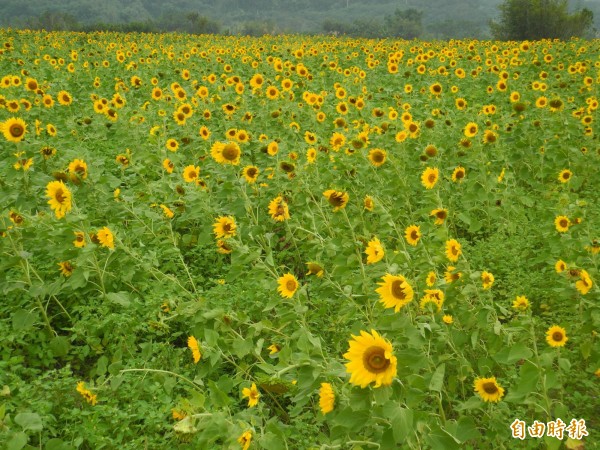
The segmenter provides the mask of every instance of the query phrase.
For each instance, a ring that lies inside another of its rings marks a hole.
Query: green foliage
[[[577,36],[587,36],[591,33],[593,25],[593,12],[586,8],[574,13],[568,13],[568,0],[507,0],[499,6],[500,12],[499,21],[490,24],[493,36],[497,39],[508,40],[532,40],[553,38],[566,39]]]

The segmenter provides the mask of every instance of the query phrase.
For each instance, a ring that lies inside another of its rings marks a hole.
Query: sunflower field
[[[600,42],[579,40],[526,42],[361,40],[338,37],[283,36],[255,38],[174,34],[52,33],[0,29],[0,447],[8,450],[135,449],[431,449],[598,449],[600,399],[600,145],[597,128]]]

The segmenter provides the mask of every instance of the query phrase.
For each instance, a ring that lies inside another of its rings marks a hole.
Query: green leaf
[[[18,309],[12,316],[12,322],[13,330],[18,331],[25,331],[30,329],[38,321],[38,317],[37,313],[32,312],[22,309]]]
[[[64,336],[56,336],[50,340],[49,347],[55,357],[63,357],[67,355],[70,349],[70,343],[68,339]]]
[[[411,409],[400,407],[398,407],[395,411],[394,415],[391,419],[393,434],[396,443],[402,443],[413,431],[413,412]]]
[[[126,307],[130,306],[131,302],[130,298],[129,293],[128,293],[124,291],[120,291],[122,292],[114,293],[110,293],[106,294],[106,298],[111,302],[117,304],[121,306]]]
[[[443,386],[445,371],[445,363],[441,363],[436,370],[433,375],[429,384],[429,390],[439,392],[441,392]]]
[[[66,443],[63,440],[55,438],[47,441],[44,447],[44,450],[75,450],[75,447]]]
[[[334,423],[346,428],[351,429],[356,432],[363,428],[366,424],[370,415],[368,411],[363,410],[355,411],[349,408],[340,411],[333,420]]]
[[[18,432],[13,434],[6,444],[6,450],[20,450],[27,445],[28,437],[24,432]]]
[[[433,449],[434,450],[444,450],[459,449],[460,447],[459,442],[449,433],[445,430],[436,425],[433,425],[430,432],[425,438],[426,440]]]
[[[39,432],[43,430],[43,425],[41,417],[36,413],[21,413],[15,416],[15,422],[23,428],[23,431]]]
[[[534,354],[527,346],[522,343],[517,343],[513,345],[505,347],[493,356],[494,360],[501,364],[513,364],[518,361],[524,359],[528,359]]]

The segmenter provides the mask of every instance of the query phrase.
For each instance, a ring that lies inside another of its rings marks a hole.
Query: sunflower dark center
[[[430,183],[434,183],[436,180],[436,175],[433,173],[431,173],[430,175],[429,173],[428,180]]]
[[[295,280],[291,279],[286,282],[286,289],[289,291],[295,291],[297,287]]]
[[[566,228],[568,225],[568,221],[565,219],[561,219],[560,222],[560,226],[564,228]]]
[[[561,342],[563,339],[563,334],[559,331],[555,331],[552,335],[552,340],[556,342]]]
[[[247,174],[250,178],[254,178],[255,177],[257,173],[257,169],[255,168],[251,168],[247,170]]]
[[[416,230],[412,230],[410,234],[411,239],[413,240],[417,240],[419,237],[418,231]]]
[[[446,218],[446,212],[444,211],[440,211],[436,213],[436,217],[439,219],[443,219],[442,220]]]
[[[55,198],[58,203],[62,204],[65,200],[66,196],[65,198],[64,192],[62,188],[60,188],[56,190],[55,194]]]
[[[330,195],[328,200],[331,205],[335,207],[338,207],[343,205],[344,203],[343,198],[343,194],[338,192],[336,192]]]
[[[493,382],[485,382],[482,387],[484,391],[488,394],[492,395],[497,393],[498,391],[498,389],[495,383]]]
[[[10,128],[10,134],[15,137],[21,137],[24,133],[24,129],[22,125],[18,124],[13,124]]]
[[[392,282],[391,287],[391,292],[392,294],[396,299],[403,300],[406,298],[406,293],[405,295],[403,284],[404,284],[402,280],[396,280]]]
[[[457,256],[458,254],[458,248],[456,246],[452,246],[450,250],[452,255]]]
[[[386,358],[384,348],[377,346],[371,346],[364,351],[363,358],[363,363],[364,367],[368,372],[373,373],[381,373],[386,371],[390,365],[390,360]]]
[[[225,223],[224,225],[223,223],[223,228],[224,232],[228,233],[231,232],[231,224],[229,223]]]
[[[239,156],[239,152],[237,148],[234,144],[227,144],[224,148],[222,154],[224,158],[225,159],[229,161],[233,161]]]
[[[563,179],[569,179],[570,177],[570,173],[568,172],[564,172],[562,176]]]
[[[188,176],[190,179],[194,179],[197,178],[198,175],[196,171],[195,170],[191,170],[190,172],[189,170]]]
[[[465,173],[461,170],[459,170],[458,172],[457,170],[456,177],[457,179],[461,179],[464,178]]]
[[[381,152],[374,152],[372,157],[374,162],[379,163],[384,161],[384,154]]]

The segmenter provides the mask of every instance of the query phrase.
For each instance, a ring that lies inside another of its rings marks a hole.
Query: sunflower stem
[[[191,385],[197,390],[201,393],[202,392],[198,389],[199,385],[193,381],[186,377],[174,372],[166,370],[156,369],[136,368],[131,369],[123,369],[118,372],[121,374],[131,372],[157,373],[166,374],[171,375],[177,378],[179,378]]]

